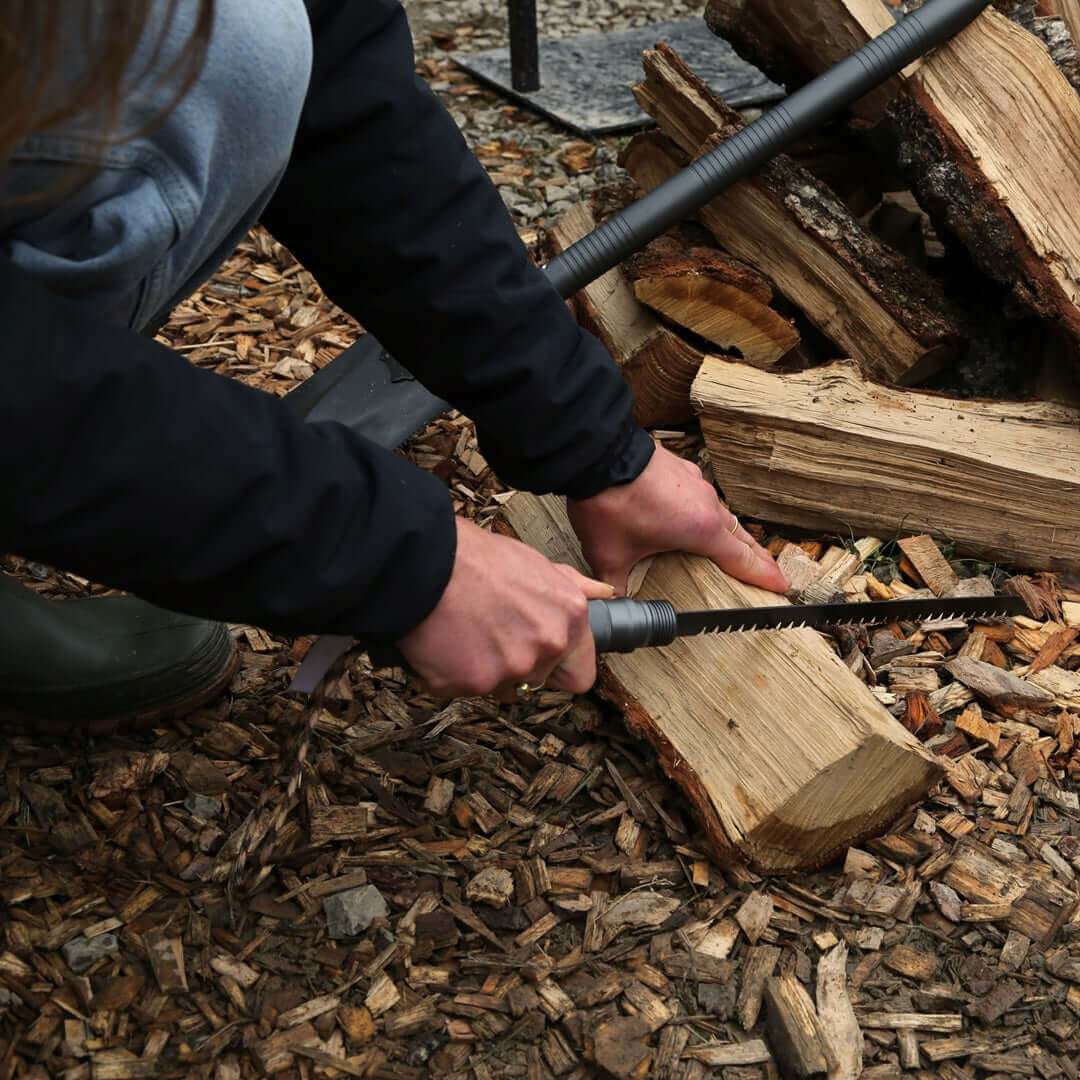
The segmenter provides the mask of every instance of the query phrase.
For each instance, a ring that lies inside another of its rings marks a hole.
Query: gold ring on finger
[[[732,515],[731,525],[729,530],[733,535],[736,534],[740,526],[739,520],[736,515]]]

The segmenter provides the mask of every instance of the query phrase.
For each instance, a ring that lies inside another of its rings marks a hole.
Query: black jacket
[[[430,613],[453,566],[455,536],[450,500],[441,482],[337,424],[304,424],[279,399],[194,367],[166,348],[129,331],[90,318],[0,258],[0,323],[4,328],[4,387],[0,394],[0,548],[73,570],[175,610],[251,623],[287,633],[335,632],[381,640],[397,638]],[[410,33],[398,0],[308,0],[316,47],[313,77],[290,166],[263,220],[341,306],[356,316],[428,387],[476,420],[484,454],[505,482],[524,489],[583,497],[634,478],[648,461],[653,444],[632,421],[630,393],[601,344],[578,328],[561,299],[529,261],[499,197],[443,107],[415,75]]]

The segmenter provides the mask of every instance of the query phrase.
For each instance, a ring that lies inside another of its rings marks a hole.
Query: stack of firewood
[[[1058,0],[1064,19],[1011,0],[1001,0],[953,39],[859,102],[847,117],[709,203],[693,222],[672,231],[572,299],[580,320],[609,346],[634,390],[640,420],[647,426],[671,427],[699,416],[720,484],[735,509],[767,520],[834,532],[922,532],[949,537],[960,553],[1036,569],[1074,569],[1080,559],[1080,239],[1080,66],[1067,19],[1080,26],[1075,0]],[[894,12],[877,0],[711,0],[706,18],[749,58],[793,90],[893,24]],[[659,127],[630,141],[621,161],[639,187],[650,190],[745,123],[662,44],[644,56],[645,77],[634,94]],[[608,192],[589,210],[577,207],[550,230],[549,250],[561,250],[634,193]]]

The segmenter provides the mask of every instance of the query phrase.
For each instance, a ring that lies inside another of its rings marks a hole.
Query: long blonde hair
[[[15,146],[27,135],[48,130],[68,119],[97,109],[101,112],[103,141],[115,134],[114,128],[131,75],[129,67],[158,0],[0,0],[0,168],[8,160]],[[192,34],[164,73],[153,73],[178,87],[170,102],[153,121],[158,122],[184,96],[202,67],[212,27],[215,0],[194,0],[199,6]],[[72,81],[70,72],[64,71],[65,55],[73,39],[79,43],[83,60],[81,73]],[[167,29],[181,0],[170,0],[163,26]],[[161,43],[160,39],[152,55],[158,60]]]

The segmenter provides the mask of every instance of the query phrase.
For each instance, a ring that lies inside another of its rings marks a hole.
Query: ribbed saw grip
[[[988,4],[988,0],[932,0],[909,15],[704,156],[613,217],[553,259],[544,267],[549,279],[562,297],[569,297],[680,220],[689,217],[728,186],[752,172],[821,123],[897,73],[928,50],[944,42],[973,20]]]
[[[677,614],[673,605],[665,600],[654,600],[641,602],[626,598],[617,598],[612,600],[591,600],[588,605],[590,627],[597,652],[630,652],[638,648],[670,644],[677,635]]]

